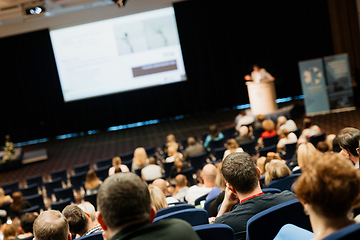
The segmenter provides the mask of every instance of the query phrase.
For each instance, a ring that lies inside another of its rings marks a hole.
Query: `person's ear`
[[[84,212],[85,215],[89,218],[90,218],[90,214],[89,214],[86,212]]]
[[[100,224],[104,231],[106,231],[108,228],[100,212],[96,212],[96,218],[99,224]]]
[[[152,223],[156,216],[156,210],[155,206],[151,206],[150,217],[150,223]]]
[[[72,240],[72,236],[70,232],[68,235],[68,236],[67,240]]]
[[[236,195],[236,191],[233,186],[229,183],[227,183],[227,187],[232,193]]]
[[[259,167],[255,167],[257,168],[258,176],[259,174],[259,180],[261,177],[261,171]]]

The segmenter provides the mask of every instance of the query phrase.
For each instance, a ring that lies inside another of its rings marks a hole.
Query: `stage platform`
[[[36,162],[43,161],[48,159],[47,150],[45,149],[40,149],[38,150],[37,150],[26,152],[23,153],[23,159],[22,163],[25,164],[33,163]]]

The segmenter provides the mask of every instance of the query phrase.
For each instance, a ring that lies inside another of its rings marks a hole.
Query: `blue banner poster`
[[[326,76],[328,85],[328,89],[330,105],[330,109],[343,109],[354,108],[354,100],[352,87],[351,82],[351,76],[348,61],[348,55],[346,54],[337,55],[324,57],[324,63],[326,72]]]
[[[303,94],[304,95],[305,109],[307,115],[311,115],[322,114],[330,112],[330,108],[329,103],[327,91],[326,87],[325,76],[322,59],[312,59],[314,60],[301,61],[298,63]]]

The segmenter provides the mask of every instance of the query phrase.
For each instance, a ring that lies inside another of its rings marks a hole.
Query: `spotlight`
[[[124,7],[127,1],[128,0],[113,0],[118,6],[119,8]]]
[[[26,8],[25,11],[27,15],[38,15],[45,12],[46,11],[44,6],[42,5],[37,5],[39,6],[35,6],[30,8]]]

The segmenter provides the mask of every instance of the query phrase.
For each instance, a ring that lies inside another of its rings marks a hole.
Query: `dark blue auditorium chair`
[[[360,235],[360,223],[357,223],[341,229],[324,238],[323,240],[349,240],[358,239]]]
[[[45,207],[43,196],[42,194],[36,194],[34,195],[28,196],[24,196],[23,199],[24,200],[28,201],[32,206],[38,205],[40,209],[44,210],[44,211],[46,210]]]
[[[282,157],[282,159],[287,160],[292,159],[294,155],[296,152],[297,142],[293,143],[287,144],[285,146],[285,150],[286,154]]]
[[[50,173],[52,180],[59,178],[61,178],[64,183],[67,184],[68,182],[67,174],[67,170],[65,169],[61,169],[59,170],[53,171]]]
[[[40,209],[39,205],[34,205],[36,206],[33,206],[29,208],[25,209],[21,211],[20,210],[19,216],[24,215],[22,214],[36,212],[40,214]]]
[[[67,206],[71,204],[71,199],[69,198],[67,198],[60,201],[50,203],[51,209],[53,210],[57,210],[61,212],[62,212],[63,209]]]
[[[40,188],[43,186],[43,179],[41,174],[38,175],[26,178],[26,182],[28,186],[33,184],[37,184]]]
[[[103,158],[105,159],[100,159],[96,161],[96,164],[97,168],[108,167],[109,169],[112,165],[112,158]]]
[[[277,150],[277,146],[276,145],[273,145],[265,147],[259,149],[259,156],[261,157],[265,156],[263,157],[266,157],[268,152],[275,152],[276,154]]]
[[[245,152],[249,154],[251,156],[252,156],[256,155],[256,151],[255,146],[256,148],[257,141],[258,140],[254,139],[250,141],[247,141],[249,142],[239,144],[239,145],[244,151]]]
[[[229,226],[225,224],[219,224],[213,223],[215,224],[207,224],[195,226],[193,228],[200,238],[202,240],[216,239],[217,240],[234,240],[235,238],[234,232],[232,228]]]
[[[157,217],[173,212],[179,211],[180,210],[189,209],[193,209],[196,207],[193,205],[189,204],[185,203],[187,204],[179,204],[174,206],[170,206],[159,210],[157,211],[156,216]]]
[[[318,142],[323,141],[325,141],[326,137],[326,133],[324,131],[323,133],[316,135],[312,136],[309,138],[309,142],[313,144],[316,149]]]
[[[47,197],[51,199],[51,195],[54,193],[54,189],[57,188],[62,188],[62,179],[60,178],[56,178],[58,179],[53,179],[52,182],[46,182],[45,181],[44,186],[46,190]]]
[[[268,187],[272,188],[276,188],[282,190],[282,191],[287,190],[291,191],[291,187],[292,185],[297,179],[301,174],[302,173],[297,173],[280,179],[274,180],[267,184]]]
[[[209,193],[205,194],[197,198],[194,203],[195,203],[195,207],[196,206],[200,205],[201,201],[204,201],[208,195],[208,194]]]
[[[215,148],[214,151],[214,155],[216,159],[223,159],[224,153],[227,149],[227,147],[221,147],[219,148]]]
[[[207,152],[205,152],[195,155],[189,156],[191,165],[193,167],[195,172],[198,170],[201,170],[206,163],[207,163],[206,158],[207,160]]]
[[[311,231],[312,230],[309,218],[304,212],[302,204],[296,199],[274,206],[259,213],[250,218],[247,223],[246,240],[272,239],[277,235],[282,226],[289,223],[305,229]]]
[[[109,171],[109,167],[105,166],[106,167],[99,168],[95,170],[94,170],[98,178],[102,180],[103,181],[108,177]]]
[[[194,168],[192,167],[190,167],[186,169],[178,173],[178,174],[182,174],[187,177],[188,182],[190,185],[191,186],[195,184],[194,177],[193,179]]]
[[[134,159],[133,158],[133,152],[129,152],[125,153],[119,154],[119,158],[120,157],[122,161],[126,161]]]
[[[4,183],[3,182],[2,187],[4,191],[11,190],[11,192],[14,192],[19,191],[19,182],[17,181],[12,181],[14,182]]]
[[[19,189],[23,196],[29,196],[34,195],[39,193],[38,190],[38,186],[35,182],[35,184],[30,185],[26,188],[21,188]]]
[[[81,172],[74,175],[70,176],[70,180],[71,184],[74,188],[76,190],[80,190],[84,185],[85,180],[86,182],[86,178],[87,172],[85,171],[83,172]]]
[[[86,172],[90,170],[90,163],[86,163],[82,164],[76,165],[72,168],[74,169],[74,173],[77,174],[84,172]]]
[[[205,209],[210,217],[215,217],[217,216],[212,216],[210,212],[210,204],[219,196],[214,196],[212,197],[207,200],[205,200],[204,209],[204,211]]]
[[[62,199],[70,198],[70,200],[74,203],[76,202],[75,199],[73,190],[75,189],[71,186],[72,187],[62,188],[58,188],[54,189],[54,193],[57,201],[61,200]]]
[[[93,193],[95,194],[88,194],[90,195],[85,194],[84,197],[84,201],[90,202],[95,208],[96,210],[97,208],[97,203],[96,199],[97,197],[97,193]]]
[[[188,222],[190,225],[195,226],[203,224],[208,224],[208,216],[207,212],[203,209],[199,209],[193,208],[195,209],[187,209],[169,213],[155,218],[153,222],[155,222],[159,221],[163,219],[174,218],[181,219]]]
[[[264,147],[268,147],[273,145],[277,145],[278,141],[279,141],[278,138],[280,136],[276,135],[272,137],[264,137],[263,139],[263,143]]]

